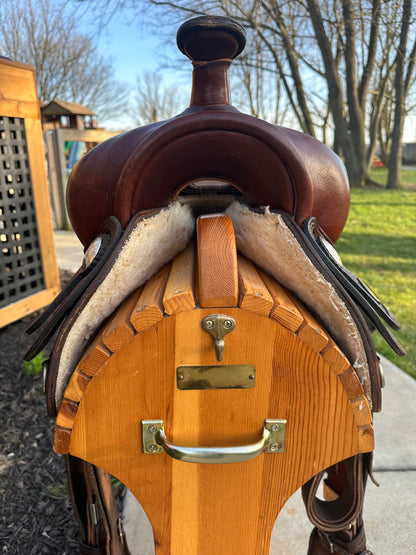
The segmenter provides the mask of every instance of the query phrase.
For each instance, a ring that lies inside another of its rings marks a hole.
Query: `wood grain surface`
[[[229,217],[224,214],[212,214],[198,217],[197,226],[197,239],[198,267],[205,269],[198,272],[199,290],[199,302],[201,307],[236,307],[238,303],[238,280],[237,253],[233,226]]]
[[[321,470],[356,453],[370,451],[374,448],[371,412],[356,373],[328,333],[305,307],[272,278],[242,257],[238,258],[239,267],[227,275],[239,276],[235,290],[237,307],[201,308],[195,304],[197,284],[205,292],[203,280],[193,280],[196,260],[190,249],[180,254],[172,263],[147,282],[142,291],[132,295],[104,325],[81,360],[69,383],[58,416],[53,445],[57,452],[73,454],[106,470],[121,480],[133,493],[145,509],[153,527],[156,555],[268,554],[274,522],[287,499],[311,477]],[[141,420],[163,419],[167,438],[178,445],[206,447],[248,445],[261,438],[264,421],[269,418],[287,419],[286,445],[284,453],[263,453],[253,460],[231,464],[194,464],[177,461],[165,454],[149,455],[141,452]],[[253,389],[179,390],[176,381],[177,366],[254,364],[256,369],[256,385]],[[217,362],[212,337],[201,328],[203,317],[220,312],[235,319],[236,327],[225,337],[224,360]],[[135,333],[124,336],[110,350],[104,344],[106,337],[128,319],[129,312]],[[202,292],[202,298],[221,299],[221,285],[219,281],[208,297]],[[199,274],[204,268],[211,256],[198,258]]]
[[[256,387],[249,390],[222,390],[182,391],[176,388],[176,368],[181,365],[217,364],[212,339],[201,328],[201,319],[213,311],[209,309],[194,310],[167,317],[136,336],[110,358],[104,369],[91,380],[79,406],[71,436],[70,452],[111,472],[128,487],[142,504],[153,526],[157,554],[268,553],[271,533],[277,515],[287,499],[308,479],[317,472],[360,451],[360,426],[371,426],[371,412],[361,409],[359,419],[347,392],[355,396],[358,391],[350,370],[339,375],[318,354],[291,331],[270,319],[236,308],[224,312],[236,320],[236,328],[226,339],[223,364],[253,363],[256,367]],[[260,439],[265,418],[287,418],[286,450],[283,454],[262,454],[251,461],[233,464],[203,465],[179,462],[165,455],[146,455],[141,452],[140,421],[148,419],[164,419],[167,437],[176,444],[191,446],[226,446],[250,444]],[[360,404],[369,408],[361,389]]]

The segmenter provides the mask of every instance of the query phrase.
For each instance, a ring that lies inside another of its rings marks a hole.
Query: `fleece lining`
[[[130,294],[149,279],[160,269],[186,247],[190,241],[194,230],[194,219],[191,208],[187,205],[176,202],[153,216],[139,221],[123,244],[117,257],[111,269],[78,316],[69,332],[61,353],[55,393],[56,406],[60,406],[65,388],[70,377],[91,337],[102,323],[122,302]]]
[[[355,369],[371,406],[371,386],[367,359],[361,335],[347,307],[333,287],[313,264],[281,216],[266,209],[260,214],[235,201],[226,211],[233,223],[238,250],[272,276],[301,300],[314,312],[346,355]],[[193,234],[195,223],[190,206],[176,202],[153,216],[138,222],[122,245],[111,269],[79,314],[69,332],[61,351],[56,386],[56,406],[60,406],[67,383],[91,338],[102,323],[123,301],[127,296],[143,284],[187,246]]]
[[[347,307],[333,287],[324,277],[307,256],[299,243],[280,215],[265,208],[263,213],[257,213],[235,201],[226,211],[233,223],[238,250],[262,268],[307,305],[321,320],[333,338],[346,355],[359,376],[362,385],[371,407],[371,384],[366,354],[360,333]]]

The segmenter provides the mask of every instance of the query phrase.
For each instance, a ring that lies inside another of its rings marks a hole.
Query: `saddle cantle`
[[[109,492],[109,477],[100,467],[120,478],[145,506],[153,525],[157,553],[267,553],[273,522],[286,499],[301,486],[309,518],[316,527],[311,537],[309,555],[333,552],[366,553],[362,514],[363,495],[374,446],[371,414],[381,409],[381,374],[370,332],[376,327],[399,355],[404,352],[387,327],[398,329],[398,321],[338,259],[333,247],[344,226],[349,211],[349,185],[341,159],[314,138],[243,114],[230,105],[227,74],[230,63],[245,47],[244,29],[227,18],[206,17],[188,21],[178,30],[178,46],[194,63],[191,106],[176,118],[130,131],[98,145],[77,164],[68,180],[67,201],[73,227],[86,248],[84,264],[61,295],[28,329],[38,335],[26,358],[34,356],[61,326],[47,365],[46,388],[48,414],[58,416],[53,449],[67,455],[69,479],[85,544],[113,554],[126,552]],[[315,493],[324,473],[332,502],[318,500]],[[102,519],[92,518],[94,498],[101,507]],[[224,537],[228,526],[239,531],[232,542]],[[237,464],[239,472],[227,471],[230,462]],[[80,508],[87,498],[91,511]],[[196,462],[194,471],[185,465]]]

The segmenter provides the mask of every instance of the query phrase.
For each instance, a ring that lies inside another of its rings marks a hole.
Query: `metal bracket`
[[[231,317],[220,314],[216,314],[205,317],[202,321],[201,324],[204,331],[211,335],[214,341],[216,356],[218,361],[223,361],[223,356],[225,344],[224,337],[234,329],[236,325],[235,320]]]
[[[264,452],[271,453],[283,453],[285,449],[285,438],[287,421],[284,419],[265,419],[265,427],[270,433],[270,438],[266,442]]]
[[[144,420],[141,422],[142,432],[142,447],[143,453],[148,454],[160,454],[164,452],[163,446],[157,443],[156,438],[157,433],[164,430],[164,424],[163,420]]]

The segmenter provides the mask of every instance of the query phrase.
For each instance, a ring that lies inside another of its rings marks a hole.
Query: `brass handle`
[[[274,420],[268,419],[265,422],[261,439],[253,444],[231,447],[191,447],[175,445],[167,439],[164,430],[164,425],[162,420],[152,420],[142,421],[142,430],[143,452],[147,454],[159,454],[164,452],[178,461],[205,464],[220,464],[242,462],[255,458],[263,452],[276,453],[282,453],[284,448],[286,424],[286,420]]]

